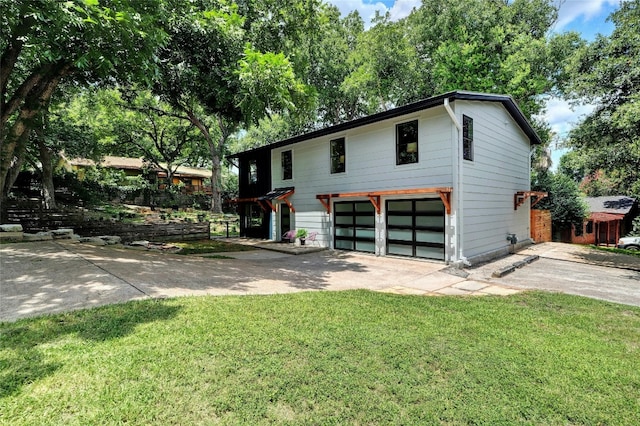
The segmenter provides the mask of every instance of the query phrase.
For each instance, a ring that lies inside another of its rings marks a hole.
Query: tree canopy
[[[154,73],[154,51],[164,42],[165,32],[156,24],[164,19],[164,3],[160,0],[112,0],[56,1],[0,0],[1,18],[0,59],[0,188],[4,199],[23,163],[30,134],[39,121],[37,116],[46,114],[50,100],[62,80],[71,79],[78,84],[96,84],[107,80],[124,82],[146,80]]]
[[[557,16],[557,4],[549,0],[451,0],[446,2],[426,0],[404,19],[392,21],[388,15],[377,15],[368,29],[357,11],[342,17],[337,8],[321,0],[82,0],[60,1],[0,0],[3,9],[0,71],[2,118],[0,130],[0,182],[3,198],[29,152],[34,153],[40,139],[29,136],[46,122],[49,135],[62,134],[56,126],[68,121],[46,120],[54,94],[59,93],[55,109],[70,107],[85,89],[116,88],[124,97],[109,107],[113,114],[88,114],[87,121],[103,120],[115,153],[137,154],[175,164],[194,159],[187,151],[205,153],[212,170],[213,210],[220,211],[221,163],[230,150],[267,143],[301,132],[350,120],[454,89],[511,94],[547,143],[550,139],[549,127],[541,120],[545,95],[565,93],[575,98],[600,102],[598,111],[570,135],[572,147],[582,150],[563,166],[576,165],[587,176],[599,170],[614,183],[638,173],[638,48],[637,29],[639,0],[625,2],[611,18],[617,27],[612,35],[588,45],[574,33],[552,33]],[[77,89],[60,93],[61,82]],[[105,108],[89,102],[86,109]],[[92,134],[94,142],[106,135]],[[49,143],[51,150],[65,147]],[[153,129],[166,129],[152,136]]]
[[[616,26],[610,36],[599,36],[591,43],[578,50],[567,67],[572,77],[565,87],[566,95],[576,102],[587,102],[595,105],[595,110],[590,114],[570,133],[567,145],[574,150],[563,164],[564,170],[579,180],[587,179],[585,183],[599,181],[599,185],[591,185],[597,195],[621,194],[634,195],[640,198],[640,40],[638,29],[640,25],[640,0],[622,2],[619,9],[611,14],[609,19]]]

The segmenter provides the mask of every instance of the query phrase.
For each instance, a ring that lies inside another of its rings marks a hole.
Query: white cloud
[[[567,101],[555,97],[548,99],[543,117],[551,127],[552,131],[562,139],[564,139],[570,130],[587,115],[595,109],[594,105],[583,105],[571,106]]]
[[[382,14],[386,13],[388,9],[383,2],[366,3],[362,0],[328,0],[328,2],[336,6],[340,11],[342,16],[347,16],[351,11],[357,10],[365,22],[365,26],[368,27],[371,21],[375,16],[375,12],[378,11]]]
[[[582,0],[578,1],[574,0],[567,0],[562,2],[559,11],[558,21],[556,25],[556,31],[562,31],[566,26],[572,22],[580,19],[583,22],[588,22],[597,17],[604,11],[607,6],[618,7],[622,0]]]
[[[365,22],[365,26],[368,28],[372,19],[375,17],[375,12],[378,11],[383,15],[389,10],[392,21],[396,21],[409,15],[413,8],[417,8],[421,5],[421,0],[396,0],[390,9],[381,1],[369,3],[364,0],[327,0],[327,2],[336,6],[344,17],[353,10],[357,10],[360,14]]]
[[[403,18],[409,15],[414,7],[416,9],[420,6],[421,2],[420,0],[396,0],[393,6],[390,11],[391,19],[395,21]]]

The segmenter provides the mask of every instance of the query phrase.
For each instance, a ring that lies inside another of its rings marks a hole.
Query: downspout
[[[451,119],[457,130],[456,135],[456,172],[457,184],[455,193],[457,203],[456,214],[456,236],[457,258],[460,263],[469,266],[470,264],[464,255],[462,234],[463,218],[463,181],[462,154],[461,139],[462,127],[449,103],[449,99],[445,98],[443,103],[444,107]]]

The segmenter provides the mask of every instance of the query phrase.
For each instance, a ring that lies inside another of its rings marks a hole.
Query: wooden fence
[[[530,227],[531,237],[536,243],[547,242],[552,242],[552,229],[551,212],[548,210],[538,210],[534,209],[530,211]]]
[[[206,239],[210,239],[210,222],[191,223],[187,222],[179,222],[140,224],[133,224],[95,220],[87,220],[81,210],[50,210],[28,209],[8,209],[7,214],[7,223],[21,223],[24,232],[31,233],[66,228],[72,228],[76,234],[83,236],[95,236],[110,235],[121,236],[123,243],[138,240],[161,241]]]

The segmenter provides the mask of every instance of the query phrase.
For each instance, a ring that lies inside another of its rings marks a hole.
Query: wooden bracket
[[[381,199],[380,195],[368,195],[368,197],[371,202],[375,208],[378,215],[382,214],[381,213]]]
[[[322,204],[325,208],[328,214],[332,213],[331,212],[331,195],[329,194],[326,195],[324,194],[320,195],[315,196]]]
[[[282,199],[288,206],[291,212],[294,213],[295,213],[295,209],[290,201],[286,197]]]
[[[451,214],[451,190],[447,191],[439,191],[438,193],[444,205],[447,214]]]
[[[539,191],[519,191],[514,194],[514,210],[516,210],[519,206],[523,205],[526,200],[531,197],[536,197],[536,199],[531,201],[530,209],[534,206],[544,198],[548,196],[548,193]]]
[[[261,200],[268,205],[271,210],[275,212],[276,210],[275,206],[273,204],[270,200],[267,199]]]
[[[283,201],[287,204],[289,208],[292,213],[295,213],[295,209],[292,204],[288,199],[289,196],[293,195],[294,191],[292,189],[291,191],[277,198],[279,200]]]

